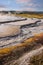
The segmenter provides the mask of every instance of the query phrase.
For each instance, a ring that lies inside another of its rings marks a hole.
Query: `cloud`
[[[7,8],[6,7],[5,5],[4,5],[0,5],[0,11],[1,11]]]
[[[7,6],[4,5],[0,5],[0,8],[5,8]]]
[[[30,0],[16,0],[17,3],[26,3],[32,1]]]
[[[19,5],[21,8],[19,9],[23,10],[27,11],[25,10],[30,11],[35,11],[37,6],[40,6],[36,4],[32,1],[34,0],[16,0],[16,3],[19,3]]]
[[[40,3],[39,3],[35,0],[36,1],[32,0],[16,0],[16,2],[19,6],[20,9],[23,10],[33,11],[38,10],[42,7]]]
[[[8,2],[4,4],[6,5],[1,4],[3,5],[0,5],[0,10],[6,10],[6,8],[10,8],[9,9],[10,10],[26,10],[24,11],[28,10],[26,11],[32,11],[39,10],[43,8],[43,4],[41,2],[41,4],[37,2],[34,2],[37,0],[8,0],[10,1],[6,1]],[[8,9],[7,9],[7,10],[8,10]]]
[[[7,11],[10,10],[4,5],[0,5],[0,11],[5,11],[3,10]]]
[[[23,8],[20,10],[25,11],[36,11],[38,9],[36,8],[29,8],[25,7],[27,8]]]
[[[0,5],[0,11],[4,10],[5,8],[5,6],[4,5]]]

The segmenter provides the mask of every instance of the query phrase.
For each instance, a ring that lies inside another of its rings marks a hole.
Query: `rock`
[[[20,33],[20,26],[16,26],[10,25],[5,24],[7,25],[2,24],[1,26],[0,24],[0,37],[12,36],[16,35]]]

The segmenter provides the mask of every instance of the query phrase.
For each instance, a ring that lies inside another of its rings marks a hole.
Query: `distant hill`
[[[0,13],[5,13],[5,14],[10,13],[14,14],[12,13],[21,14],[43,14],[43,10],[42,12],[40,11],[41,12],[35,11],[0,11]]]

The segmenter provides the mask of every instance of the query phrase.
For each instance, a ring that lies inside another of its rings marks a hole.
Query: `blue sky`
[[[8,10],[18,10],[31,11],[43,11],[43,0],[0,0],[0,10],[5,10],[3,9]]]

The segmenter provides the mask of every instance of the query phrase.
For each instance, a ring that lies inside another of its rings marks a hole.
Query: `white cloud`
[[[11,9],[4,7],[0,7],[0,11],[7,11]]]
[[[31,1],[32,0],[16,0],[16,3],[27,3]]]
[[[20,10],[25,11],[37,11],[37,8],[29,8],[25,7],[27,8],[23,8]]]

